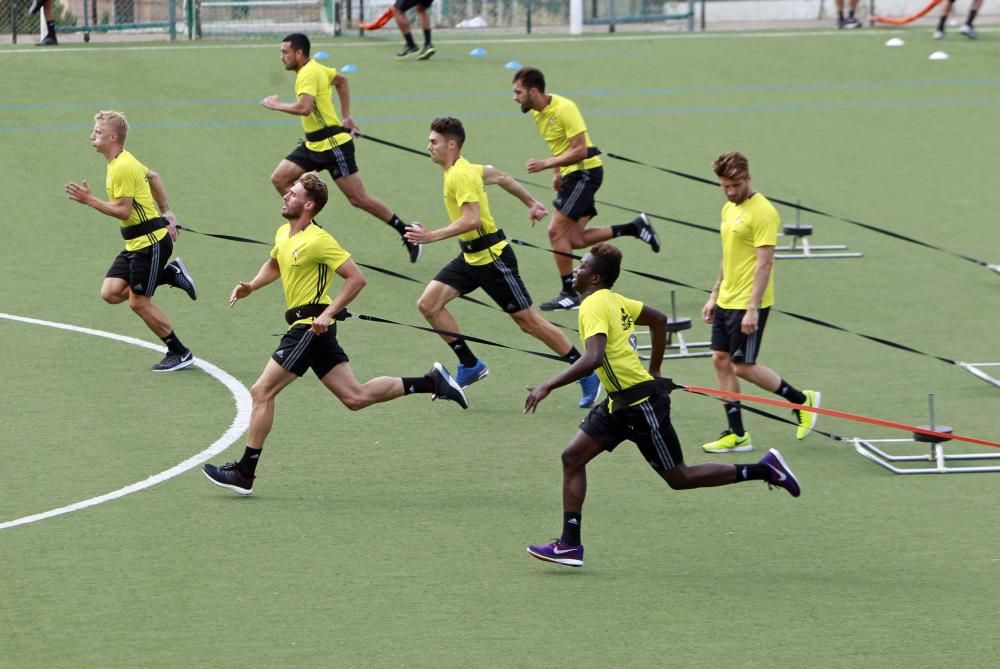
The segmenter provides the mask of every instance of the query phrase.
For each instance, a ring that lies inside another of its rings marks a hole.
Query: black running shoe
[[[568,293],[564,291],[551,300],[540,305],[540,309],[544,311],[567,310],[578,309],[580,305],[580,296],[576,293]]]
[[[171,284],[185,291],[191,300],[197,300],[198,295],[195,282],[182,259],[176,258],[168,263],[167,267],[171,269],[175,274],[175,281]]]
[[[416,263],[422,253],[422,245],[417,243],[412,243],[404,239],[403,242],[408,254],[411,263]]]
[[[637,226],[639,239],[649,244],[654,253],[659,253],[660,249],[660,242],[657,233],[650,223],[645,213],[642,213],[632,222]]]
[[[210,481],[216,485],[227,489],[244,496],[252,494],[253,478],[247,478],[240,472],[236,462],[230,462],[219,467],[209,464],[203,465],[203,473]]]
[[[425,44],[423,48],[421,48],[417,56],[417,60],[427,60],[433,56],[435,52],[434,47],[430,44]]]
[[[395,55],[395,59],[402,60],[407,59],[419,53],[418,47],[406,45],[402,50]]]
[[[150,369],[154,372],[173,372],[191,366],[194,362],[193,354],[189,349],[184,355],[168,352],[162,360]]]
[[[467,409],[469,405],[465,394],[463,390],[440,362],[435,362],[433,368],[428,372],[427,376],[433,379],[435,390],[432,396],[432,400],[441,399],[451,400],[457,402],[463,409]]]

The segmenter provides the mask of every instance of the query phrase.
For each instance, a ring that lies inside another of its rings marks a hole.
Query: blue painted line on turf
[[[864,90],[892,90],[929,87],[992,86],[1000,85],[1000,79],[925,80],[874,82],[840,82],[795,84],[791,85],[768,84],[673,87],[655,87],[612,89],[568,89],[560,91],[563,95],[578,96],[595,96],[716,94],[756,92],[808,92]],[[0,103],[0,110],[45,110],[154,107],[213,106],[233,106],[256,105],[260,99],[195,99],[190,100],[90,102],[80,103]],[[353,100],[363,101],[368,100],[406,101],[471,98],[495,98],[510,99],[511,94],[507,92],[441,92],[374,95],[352,95]]]
[[[697,114],[744,114],[748,113],[809,111],[818,112],[851,109],[896,109],[976,107],[1000,105],[1000,98],[960,99],[909,101],[843,101],[820,103],[796,103],[756,105],[738,107],[716,106],[659,108],[636,108],[588,110],[588,117],[599,116],[663,116]],[[179,128],[242,128],[246,127],[299,126],[296,121],[274,120],[251,120],[231,121],[190,121],[130,124],[132,128],[156,129]],[[90,130],[92,124],[63,124],[65,125],[0,126],[0,133],[71,131]],[[429,120],[435,114],[408,114],[365,118],[356,117],[359,124]],[[463,119],[516,118],[522,114],[509,112],[463,112]]]

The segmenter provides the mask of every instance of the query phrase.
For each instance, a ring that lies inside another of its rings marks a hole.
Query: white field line
[[[228,429],[214,442],[201,452],[166,470],[140,481],[111,492],[55,509],[0,523],[0,530],[27,524],[101,504],[150,487],[188,471],[229,447],[245,432],[249,424],[251,401],[248,389],[237,379],[218,367],[206,361],[196,358],[194,366],[199,368],[226,386],[233,396],[236,406],[236,415]],[[133,337],[62,323],[23,317],[0,312],[0,318],[29,324],[37,325],[105,338],[157,351],[163,352],[164,348]]]

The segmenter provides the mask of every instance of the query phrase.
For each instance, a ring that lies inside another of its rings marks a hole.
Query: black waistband
[[[126,240],[130,240],[138,238],[156,231],[167,226],[169,221],[162,217],[158,217],[137,224],[120,228],[121,237]]]
[[[682,387],[677,385],[669,378],[658,378],[652,380],[641,382],[625,390],[609,393],[609,398],[611,402],[611,412],[613,413],[620,409],[627,407],[653,395],[660,394],[669,394],[672,390]]]
[[[459,244],[463,252],[472,253],[482,251],[506,239],[505,233],[501,230],[496,231],[475,239],[466,241],[459,240]]]
[[[290,325],[299,320],[306,318],[313,318],[317,317],[324,312],[329,305],[327,304],[308,304],[295,307],[286,311],[285,316],[286,323]],[[342,321],[352,316],[346,308],[334,315],[334,320]]]
[[[339,125],[337,126],[328,126],[315,131],[307,132],[305,134],[307,141],[314,142],[320,141],[342,133],[350,133],[350,131],[344,127]]]

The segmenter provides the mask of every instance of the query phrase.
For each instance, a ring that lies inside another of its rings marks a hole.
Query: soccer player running
[[[423,244],[457,237],[461,251],[426,287],[418,302],[418,308],[427,321],[437,330],[459,333],[458,324],[446,306],[451,300],[481,287],[504,312],[508,313],[521,329],[541,341],[568,363],[573,364],[581,355],[561,330],[546,320],[532,306],[531,299],[518,271],[517,259],[502,230],[498,229],[490,211],[485,185],[496,183],[527,206],[532,225],[547,214],[545,207],[535,199],[514,179],[491,166],[471,163],[460,155],[466,136],[463,124],[457,118],[445,117],[432,121],[428,142],[430,157],[444,169],[444,193],[445,205],[451,224],[438,229],[429,229],[416,222],[407,228],[407,239]],[[487,376],[489,368],[472,352],[464,337],[441,335],[458,357],[456,378],[460,386],[465,387]],[[582,396],[578,406],[587,408],[595,401],[599,387],[597,376],[581,376]]]
[[[109,200],[105,201],[94,196],[86,182],[66,184],[65,190],[69,198],[118,220],[125,247],[118,255],[107,272],[101,287],[101,297],[109,304],[128,302],[131,308],[168,348],[165,357],[150,369],[155,372],[172,372],[194,364],[194,355],[177,337],[166,314],[151,301],[156,288],[163,283],[184,290],[192,300],[198,299],[195,283],[180,257],[168,262],[178,235],[177,220],[169,205],[164,185],[159,175],[138,161],[125,147],[129,123],[123,114],[116,111],[100,111],[94,116],[95,124],[90,138],[93,148],[107,159],[106,188]]]
[[[546,159],[528,159],[527,166],[528,173],[537,173],[550,168],[554,171],[553,188],[558,193],[553,203],[555,210],[547,231],[560,279],[560,294],[539,306],[544,311],[577,309],[581,298],[573,287],[571,251],[621,236],[634,236],[649,244],[655,254],[661,249],[659,239],[644,212],[627,224],[587,229],[587,224],[597,214],[594,199],[603,179],[603,168],[599,150],[593,145],[577,105],[567,98],[545,92],[546,85],[543,73],[536,68],[522,67],[513,77],[514,100],[520,105],[522,113],[530,113],[553,155]]]
[[[723,207],[721,227],[722,257],[720,272],[702,312],[703,321],[712,324],[711,345],[713,362],[720,390],[739,393],[739,379],[744,379],[793,403],[814,407],[820,407],[821,393],[813,390],[798,390],[769,368],[757,363],[764,330],[774,298],[773,275],[774,251],[780,219],[773,205],[752,187],[748,159],[738,151],[721,154],[714,162],[713,168],[728,201]],[[746,452],[752,450],[751,438],[744,428],[740,403],[733,401],[724,404],[728,426],[719,439],[702,445],[705,451],[713,453]],[[796,432],[797,439],[804,439],[814,428],[818,415],[814,412],[796,411],[798,426]]]
[[[396,0],[392,8],[396,23],[405,41],[403,49],[395,55],[398,60],[408,59],[415,56],[417,60],[428,60],[435,52],[431,37],[431,21],[427,10],[434,0]],[[418,48],[411,32],[411,26],[406,14],[408,10],[415,7],[420,20],[424,38],[424,44],[423,48]]]
[[[331,235],[314,223],[313,219],[324,207],[328,198],[328,188],[317,174],[307,172],[283,196],[282,216],[288,221],[277,229],[270,256],[252,280],[236,284],[230,296],[230,305],[281,278],[287,306],[285,320],[290,326],[251,390],[252,406],[247,445],[241,460],[220,466],[205,464],[202,471],[214,484],[242,495],[251,495],[256,469],[264,443],[272,427],[276,395],[311,368],[324,385],[351,411],[414,393],[428,393],[437,398],[455,401],[465,410],[468,406],[464,393],[441,364],[436,362],[426,375],[415,377],[378,377],[360,384],[352,372],[347,355],[337,341],[335,319],[365,287],[366,280],[360,269]],[[335,272],[345,281],[332,300],[328,293]]]
[[[587,487],[586,465],[603,451],[613,451],[624,439],[634,442],[651,467],[674,490],[727,485],[757,479],[787,490],[794,498],[800,495],[800,486],[778,451],[771,449],[758,463],[738,465],[719,463],[685,465],[681,446],[670,420],[670,390],[676,386],[659,375],[666,344],[666,316],[658,310],[612,291],[621,269],[621,252],[609,243],[595,245],[582,259],[574,275],[574,287],[583,298],[578,315],[580,335],[586,351],[574,365],[536,387],[530,387],[523,411],[533,413],[550,392],[595,371],[609,394],[609,401],[593,407],[562,454],[563,474],[563,528],[561,536],[550,544],[528,546],[527,551],[536,559],[574,567],[583,566],[584,550],[581,540],[581,515]],[[649,326],[652,343],[648,371],[643,368],[636,349],[635,324]]]
[[[260,104],[269,109],[300,116],[306,139],[278,164],[271,176],[272,183],[280,195],[284,196],[298,178],[306,172],[328,170],[335,183],[351,205],[363,210],[392,227],[403,238],[405,224],[386,203],[366,191],[355,161],[355,146],[352,133],[358,129],[350,115],[350,97],[348,81],[333,68],[326,67],[310,57],[311,43],[306,35],[294,32],[284,38],[281,45],[281,60],[287,70],[296,72],[295,87],[296,103],[282,103],[277,95],[265,97]],[[402,239],[410,260],[414,264],[421,254],[421,248]],[[343,118],[339,118],[332,98],[332,89],[336,89]]]

